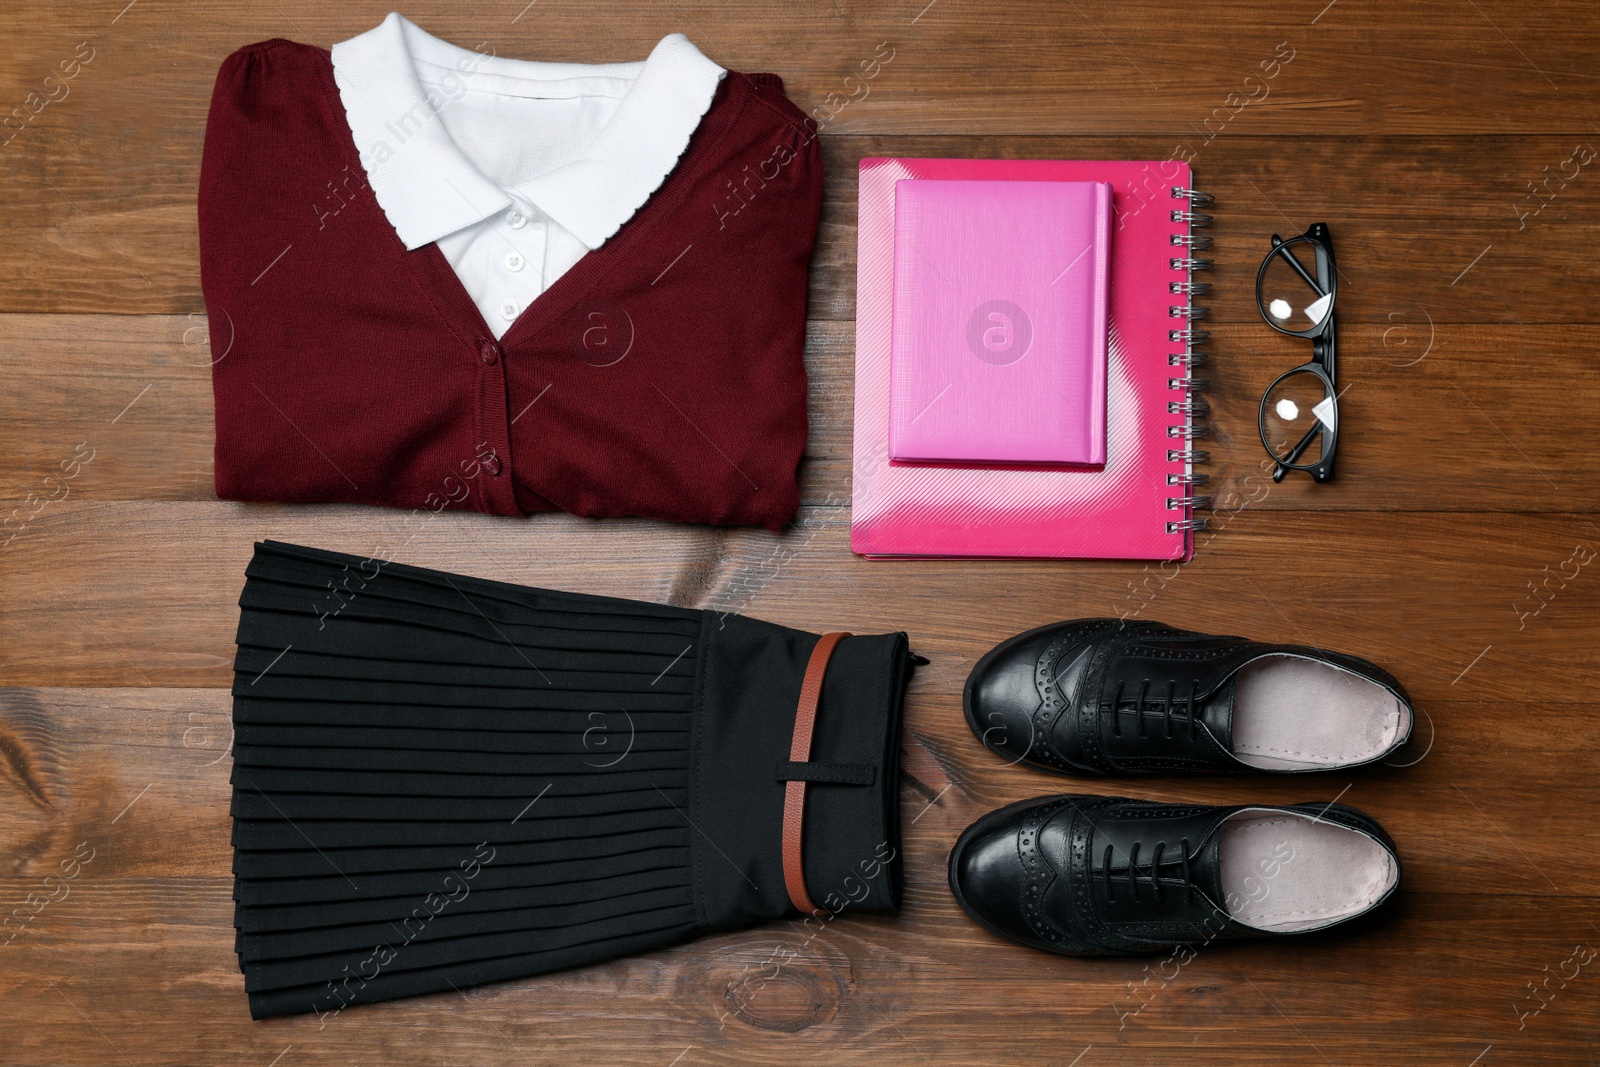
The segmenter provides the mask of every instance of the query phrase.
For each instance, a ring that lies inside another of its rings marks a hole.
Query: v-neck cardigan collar
[[[212,365],[217,417],[217,495],[233,500],[363,502],[430,512],[454,507],[510,515],[559,508],[578,514],[782,528],[799,505],[796,473],[806,440],[804,348],[807,273],[820,207],[822,173],[814,126],[785,97],[775,75],[729,74],[671,175],[631,219],[536,299],[498,342],[435,244],[408,251],[374,198],[340,105],[328,52],[276,39],[241,49],[222,64],[208,122],[200,195],[202,281],[217,340],[226,322],[231,339]]]

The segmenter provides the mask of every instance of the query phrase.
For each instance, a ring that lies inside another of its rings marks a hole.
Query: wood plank
[[[1579,161],[1600,150],[1600,134],[1585,138],[1340,136],[1261,137],[1231,129],[1191,157],[1196,186],[1216,197],[1208,256],[1215,268],[1198,278],[1214,284],[1206,299],[1214,322],[1261,323],[1254,299],[1255,276],[1273,233],[1296,236],[1317,220],[1331,227],[1340,267],[1338,321],[1382,325],[1471,322],[1594,322],[1590,308],[1571,306],[1567,286],[1600,280],[1600,268],[1586,252],[1600,237],[1600,184]],[[874,136],[828,138],[828,192],[812,277],[814,318],[853,318],[858,160],[877,156],[966,156],[982,158],[1168,159],[1174,151],[1148,139]],[[1142,188],[1122,193],[1134,210],[1165,210],[1157,171]],[[1561,272],[1542,271],[1541,264],[1562,261]]]
[[[1340,323],[1565,322],[1597,322],[1594,302],[1569,297],[1600,282],[1600,261],[1588,253],[1600,240],[1600,181],[1571,157],[1581,144],[1600,151],[1600,138],[1547,135],[1297,137],[1287,152],[1278,139],[1231,128],[1194,157],[1198,184],[1216,196],[1211,305],[1215,321],[1260,323],[1253,296],[1254,277],[1271,232],[1298,233],[1320,218],[1333,230],[1341,265]],[[0,245],[0,267],[11,281],[0,294],[0,312],[202,313],[194,209],[205,94],[174,112],[189,116],[190,125],[149,139],[104,144],[103,125],[0,151],[0,178],[14,194],[0,210],[8,239]],[[1018,158],[1169,158],[1175,146],[1155,137],[848,136],[831,127],[823,138],[827,178],[823,216],[811,276],[813,318],[844,320],[854,315],[856,172],[861,157],[886,155]],[[61,122],[92,119],[68,97]],[[1560,261],[1560,272],[1540,271],[1539,263]]]
[[[1008,4],[1003,17],[982,19],[960,4],[920,0],[848,10],[836,4],[821,18],[816,5],[790,0],[763,6],[756,20],[735,0],[664,6],[633,0],[607,6],[605,41],[596,41],[592,7],[575,1],[540,3],[536,9],[469,10],[434,0],[409,6],[407,15],[438,37],[512,57],[594,62],[637,59],[667,32],[684,31],[715,60],[734,70],[779,72],[805,107],[828,106],[839,131],[1030,135],[1048,133],[1148,134],[1189,140],[1224,121],[1264,134],[1499,133],[1591,133],[1583,120],[1600,100],[1591,60],[1600,45],[1600,29],[1583,0],[1518,7],[1500,0],[1464,6],[1432,0],[1409,4],[1410,32],[1397,34],[1388,6],[1346,2],[1330,10],[1311,3],[1288,9],[1269,0],[1189,3],[1180,18],[1140,5],[1064,8],[1044,0]],[[84,39],[97,51],[62,103],[99,117],[145,115],[178,106],[177,119],[191,116],[221,58],[246,43],[279,36],[325,47],[375,26],[384,9],[288,0],[263,7],[243,0],[148,0],[125,12],[116,4],[5,13],[0,24],[26,63],[0,77],[4,98],[22,101]],[[886,41],[895,57],[869,80],[847,83]],[[50,115],[51,104],[26,130],[42,132]]]
[[[1600,422],[1567,416],[1600,407],[1600,375],[1591,354],[1600,347],[1600,328],[1557,326],[1530,328],[1439,324],[1399,319],[1386,326],[1356,327],[1343,332],[1340,473],[1335,483],[1318,487],[1301,475],[1274,486],[1264,475],[1256,424],[1258,396],[1277,374],[1309,358],[1304,346],[1259,326],[1218,326],[1210,345],[1211,473],[1219,529],[1232,523],[1240,511],[1321,510],[1564,511],[1599,495]],[[14,530],[44,500],[213,500],[210,356],[204,316],[76,316],[0,315],[0,351],[7,363],[7,389],[0,397],[0,519],[21,509],[3,530]],[[808,350],[811,432],[802,479],[803,498],[811,505],[845,507],[850,496],[854,340],[852,323],[812,323]],[[52,481],[75,456],[93,457],[67,482]]]
[[[903,791],[913,869],[923,871],[928,903],[945,919],[960,913],[930,872],[968,823],[999,806],[1051,791],[1132,795],[1181,803],[1287,803],[1340,797],[1379,818],[1401,846],[1408,892],[1424,895],[1488,896],[1503,891],[1550,899],[1600,896],[1600,858],[1571,845],[1593,835],[1590,823],[1600,787],[1584,760],[1600,743],[1600,703],[1525,703],[1518,706],[1519,731],[1504,731],[1505,702],[1497,700],[1425,699],[1415,749],[1376,769],[1285,780],[1250,776],[1108,780],[1054,776],[1008,764],[979,746],[961,713],[959,692],[948,680],[964,681],[966,670],[946,660],[915,675],[907,706]],[[231,698],[226,688],[10,688],[0,690],[0,731],[7,755],[0,777],[8,803],[0,808],[0,842],[16,864],[3,875],[14,888],[51,874],[82,840],[106,841],[107,864],[88,863],[144,885],[230,879]],[[1531,788],[1561,795],[1567,802],[1521,812],[1519,801]],[[1530,778],[1496,778],[1494,768],[1506,758],[1530,767]],[[108,885],[105,892],[149,908],[141,893]],[[166,840],[175,823],[187,830]]]
[[[1417,766],[1283,784],[1255,779],[1120,783],[1064,780],[1007,767],[980,748],[925,675],[912,694],[907,742],[907,906],[897,917],[841,917],[815,933],[779,923],[582,970],[449,995],[353,1010],[324,1022],[305,1017],[250,1024],[231,944],[227,692],[220,690],[120,689],[5,690],[0,720],[8,757],[0,840],[15,862],[0,880],[0,902],[28,917],[9,945],[4,994],[12,1017],[30,1020],[10,1045],[9,1062],[51,1062],[49,1034],[76,1033],[87,1055],[105,1057],[104,1041],[143,1059],[184,1062],[226,1048],[271,1056],[411,1058],[408,1043],[425,1032],[471,1062],[521,1062],[513,1050],[535,1038],[551,1062],[664,1062],[691,1046],[695,1063],[786,1063],[797,1053],[837,1062],[1063,1062],[1090,1045],[1146,1063],[1192,1062],[1196,1047],[1241,1058],[1358,1059],[1389,1043],[1383,1062],[1428,1063],[1495,1044],[1500,1059],[1556,1062],[1585,1048],[1600,989],[1575,979],[1541,1010],[1525,987],[1568,958],[1600,883],[1600,862],[1572,842],[1585,839],[1600,785],[1580,768],[1600,738],[1596,706],[1528,707],[1507,739],[1501,701],[1439,701],[1432,710],[1445,732]],[[961,828],[989,808],[1048,789],[1087,789],[1202,802],[1328,797],[1348,784],[1342,799],[1377,814],[1398,840],[1409,873],[1396,918],[1358,936],[1321,940],[1308,973],[1305,943],[1206,947],[1190,962],[1058,959],[996,941],[961,915],[943,883],[943,857]],[[72,879],[41,888],[66,858],[93,854]],[[1567,798],[1534,813],[1521,810],[1530,789]],[[1496,780],[1504,759],[1529,768],[1533,778]],[[1369,982],[1373,951],[1382,951],[1387,982]],[[92,955],[100,966],[87,975],[69,964]],[[979,1027],[965,1005],[993,1005]],[[173,1007],[204,1025],[173,1026]]]
[[[1573,946],[1555,930],[1584,923],[1582,905],[1480,897],[1438,904],[1363,938],[1317,946],[1314,979],[1303,946],[1220,946],[1204,952],[1163,985],[1152,961],[1059,959],[1003,945],[955,915],[942,923],[913,902],[900,919],[843,917],[811,941],[780,927],[714,937],[687,946],[555,976],[348,1010],[318,1029],[314,1015],[252,1024],[245,1014],[221,884],[205,885],[205,906],[182,924],[165,919],[176,885],[148,885],[126,916],[104,915],[100,930],[59,915],[55,944],[22,950],[35,978],[6,990],[8,1007],[30,1022],[7,1045],[13,1064],[60,1064],[64,1034],[83,1062],[117,1061],[111,1047],[146,1062],[208,1062],[245,1053],[249,1062],[425,1062],[426,1051],[448,1050],[446,1062],[526,1063],[682,1064],[1066,1064],[1092,1046],[1083,1061],[1192,1065],[1197,1057],[1234,1062],[1344,1063],[1465,1064],[1492,1044],[1498,1064],[1581,1064],[1592,1045],[1593,986],[1573,982],[1519,1031],[1516,1008],[1532,998],[1522,986],[1568,958]],[[1375,986],[1368,970],[1373,938],[1382,938],[1387,981]],[[71,972],[61,964],[94,952],[102,965],[93,973]]]
[[[603,539],[590,521],[548,515],[535,522],[446,514],[416,527],[400,512],[349,507],[284,507],[197,503],[81,502],[68,499],[43,515],[0,554],[0,674],[16,685],[228,685],[241,576],[254,540],[271,538],[525,584],[733,611],[810,630],[908,631],[952,695],[975,659],[1004,636],[1056,619],[1122,615],[1340,649],[1384,663],[1423,701],[1469,698],[1543,702],[1587,701],[1600,686],[1600,662],[1591,654],[1600,603],[1590,592],[1598,541],[1587,515],[1344,514],[1243,512],[1189,565],[1035,561],[867,561],[848,553],[848,524],[840,509],[816,509],[786,535],[628,522],[607,523]]]
[[[226,881],[125,881],[119,894],[100,891],[92,864],[82,875],[81,893],[41,913],[38,929],[6,949],[27,977],[8,970],[4,994],[16,1025],[5,1026],[10,1064],[60,1064],[68,1048],[86,1062],[208,1062],[245,1053],[248,1062],[429,1062],[428,1053],[446,1050],[446,1063],[516,1063],[691,1064],[1066,1064],[1090,1046],[1102,1062],[1189,1065],[1199,1056],[1221,1061],[1314,1063],[1463,1064],[1493,1045],[1494,1063],[1582,1064],[1593,1042],[1594,984],[1572,981],[1518,1030],[1518,1014],[1538,1005],[1525,986],[1568,960],[1589,912],[1583,902],[1488,896],[1421,899],[1386,927],[1335,942],[1307,945],[1215,945],[1163,982],[1162,961],[1057,959],[999,942],[962,918],[912,900],[898,918],[842,916],[815,938],[775,925],[553,976],[352,1009],[319,1025],[315,1015],[251,1023],[234,957]],[[1384,982],[1371,981],[1371,955],[1384,958]],[[174,901],[185,907],[185,921],[173,921]],[[71,966],[93,956],[94,971]]]

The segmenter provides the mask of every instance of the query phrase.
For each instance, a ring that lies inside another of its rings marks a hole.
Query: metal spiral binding
[[[1201,209],[1213,206],[1213,196],[1187,187],[1171,187],[1171,198],[1188,201],[1184,207],[1170,210],[1170,221],[1183,225],[1185,232],[1171,234],[1171,244],[1185,249],[1183,255],[1170,258],[1169,268],[1185,273],[1185,280],[1169,283],[1171,294],[1187,298],[1185,304],[1169,305],[1169,317],[1183,320],[1183,328],[1168,330],[1168,340],[1182,349],[1168,353],[1169,366],[1182,369],[1182,377],[1169,377],[1168,388],[1182,395],[1168,402],[1168,414],[1183,416],[1184,422],[1168,427],[1168,437],[1182,442],[1184,447],[1167,450],[1168,462],[1183,464],[1183,471],[1168,474],[1168,485],[1182,488],[1179,495],[1168,497],[1167,508],[1183,512],[1183,517],[1166,522],[1168,533],[1208,529],[1209,519],[1193,517],[1193,510],[1211,508],[1212,497],[1194,493],[1193,487],[1207,483],[1208,475],[1192,471],[1192,464],[1206,462],[1210,454],[1193,446],[1193,440],[1208,436],[1208,427],[1199,421],[1210,412],[1209,404],[1197,394],[1206,388],[1208,380],[1194,376],[1194,368],[1204,365],[1207,357],[1195,348],[1209,341],[1209,332],[1193,325],[1209,316],[1209,308],[1195,304],[1193,299],[1210,293],[1211,283],[1193,281],[1192,273],[1212,268],[1212,260],[1195,254],[1212,246],[1212,237],[1193,233],[1194,229],[1211,225],[1214,217]]]
[[[1193,207],[1211,207],[1214,203],[1214,197],[1209,194],[1182,187],[1173,187],[1170,192],[1173,199],[1187,198]]]

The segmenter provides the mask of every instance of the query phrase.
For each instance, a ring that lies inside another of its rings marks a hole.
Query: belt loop
[[[782,838],[782,860],[786,888],[792,904],[803,914],[814,915],[819,909],[810,898],[805,885],[802,850],[804,811],[807,782],[790,779],[785,785]],[[789,761],[796,763],[809,763],[816,715],[827,665],[838,643],[852,634],[841,632],[824,634],[814,646],[804,674],[798,700]]]

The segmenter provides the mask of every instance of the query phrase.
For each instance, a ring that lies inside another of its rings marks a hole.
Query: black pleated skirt
[[[784,775],[800,683],[816,635],[734,616],[506,584],[267,541],[257,546],[242,596],[234,688],[233,829],[237,949],[253,1016],[338,1012],[354,1004],[516,978],[658,948],[709,930],[733,929],[795,914],[784,889],[780,852]],[[808,788],[803,866],[810,895],[828,912],[899,906],[898,739],[902,697],[912,662],[903,633],[845,639],[830,661],[817,718],[813,760],[855,769]]]

